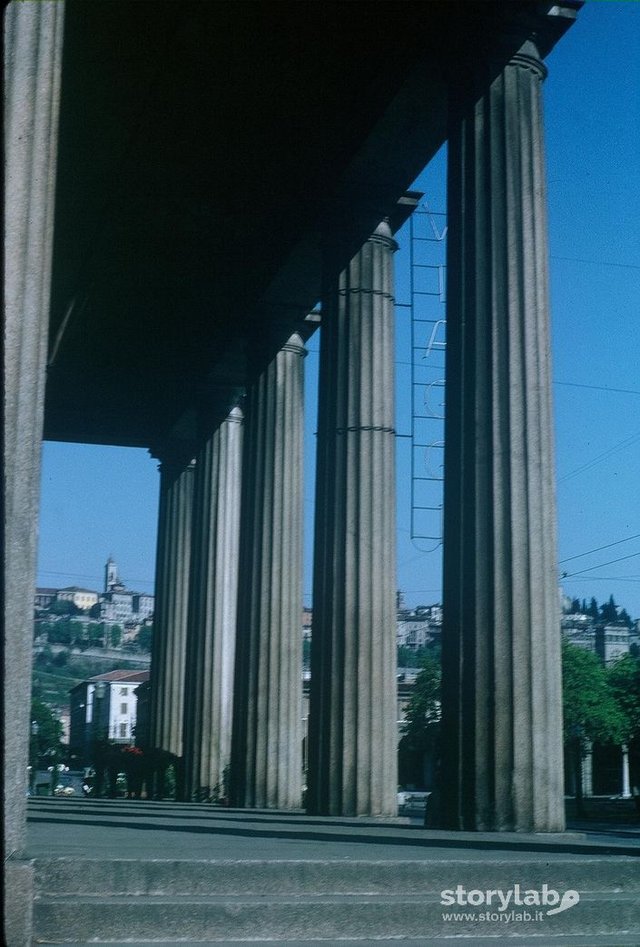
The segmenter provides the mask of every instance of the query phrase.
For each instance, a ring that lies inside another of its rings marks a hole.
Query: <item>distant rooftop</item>
[[[50,591],[71,592],[87,592],[93,594],[98,594],[95,589],[90,589],[83,587],[74,586],[70,586],[57,590],[52,590]],[[42,589],[37,591],[43,591]]]
[[[147,670],[138,671],[124,670],[113,670],[113,671],[87,678],[88,682],[96,682],[100,681],[115,682],[124,682],[141,683],[147,681],[151,673]]]

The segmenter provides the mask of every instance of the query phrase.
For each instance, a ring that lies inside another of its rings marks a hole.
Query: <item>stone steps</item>
[[[392,861],[247,860],[105,859],[36,858],[34,917],[35,943],[224,944],[244,941],[282,943],[391,941],[433,943],[440,939],[516,938],[519,945],[530,938],[536,943],[589,943],[618,944],[640,943],[640,861],[630,857],[550,857],[530,854],[523,856]],[[440,890],[461,885],[466,889],[510,889],[517,883],[525,890],[540,890],[544,883],[562,893],[572,888],[580,893],[580,903],[556,915],[546,916],[547,907],[516,907],[517,912],[541,910],[542,919],[483,920],[477,917],[485,907],[441,906]],[[455,920],[443,918],[443,913],[460,915]]]

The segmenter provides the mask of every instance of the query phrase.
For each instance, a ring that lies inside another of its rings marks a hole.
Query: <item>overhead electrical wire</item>
[[[590,581],[588,582],[596,581],[619,582],[623,582],[640,583],[640,577],[626,577],[622,576],[606,577],[589,576],[587,577],[578,577],[573,581]]]
[[[600,546],[586,552],[565,558],[559,561],[559,565],[591,554],[635,539],[640,538],[640,533],[629,537]]]
[[[590,260],[579,258],[574,258],[562,256],[551,255],[550,259],[572,262],[590,265],[596,265],[632,269],[640,269],[640,265],[616,262],[612,261],[594,260]]]
[[[596,457],[570,472],[559,478],[559,484],[578,474],[590,469],[602,460],[607,458],[612,454],[626,447],[628,447],[640,439],[640,431],[639,431],[612,446],[605,451],[597,455]]]
[[[621,561],[625,561],[640,556],[640,551],[623,557],[622,557],[581,570],[574,573],[562,573],[562,578],[571,578],[575,576],[581,575],[587,572],[593,571]]]
[[[592,385],[581,383],[576,383],[559,381],[555,381],[554,384],[562,386],[567,386],[615,393],[619,393],[640,395],[640,390],[627,389],[623,389],[605,386]]]

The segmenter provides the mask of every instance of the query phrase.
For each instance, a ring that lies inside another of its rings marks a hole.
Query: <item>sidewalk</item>
[[[491,833],[450,832],[426,829],[416,820],[400,819],[389,821],[353,818],[314,817],[301,813],[216,808],[210,805],[136,800],[86,800],[75,798],[30,798],[28,806],[28,857],[73,855],[77,857],[196,858],[218,859],[267,858],[294,858],[423,859],[431,856],[485,860],[489,851],[503,856],[534,857],[543,852],[553,856],[607,854],[640,855],[640,830],[625,824],[573,823],[569,832],[558,834]]]

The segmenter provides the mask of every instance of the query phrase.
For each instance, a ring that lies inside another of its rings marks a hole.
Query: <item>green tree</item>
[[[610,595],[609,601],[600,606],[601,620],[607,623],[616,622],[618,619],[618,609],[615,603],[613,595]]]
[[[86,631],[88,640],[91,645],[102,645],[104,638],[104,626],[101,624],[89,623]]]
[[[71,645],[74,639],[72,628],[72,623],[66,620],[61,620],[50,625],[48,633],[48,641],[53,644],[56,643],[66,645]],[[75,626],[79,623],[73,623]]]
[[[31,706],[31,733],[35,751],[39,757],[50,751],[59,754],[62,748],[61,742],[63,730],[61,723],[50,708],[39,699],[33,698]]]
[[[618,617],[618,621],[623,622],[628,628],[632,628],[633,625],[633,621],[625,608],[622,608],[620,612]]]
[[[606,676],[614,698],[623,719],[623,740],[628,743],[634,740],[640,740],[640,659],[636,656],[628,654],[606,669]]]
[[[434,751],[441,713],[440,699],[441,687],[441,669],[439,661],[428,655],[422,658],[423,667],[416,679],[411,697],[405,711],[405,720],[402,726],[402,736],[399,747],[399,761],[401,782],[411,782],[420,783],[422,779],[422,769],[425,753]]]
[[[589,605],[586,610],[586,614],[595,619],[599,619],[600,613],[598,603],[596,598],[592,597]]]
[[[52,603],[48,609],[51,614],[62,616],[66,615],[67,616],[78,614],[80,610],[72,601],[59,600]]]
[[[400,667],[410,668],[418,666],[418,659],[415,650],[402,645],[397,647],[397,666]]]
[[[109,629],[108,634],[109,646],[113,648],[118,648],[122,642],[123,634],[123,630],[120,625],[114,624]]]
[[[397,647],[397,666],[403,668],[417,668],[422,667],[427,659],[433,659],[439,662],[439,645],[433,645],[414,649],[404,646]]]
[[[53,666],[58,667],[63,667],[67,665],[69,661],[69,654],[70,654],[68,650],[62,650],[53,657],[51,662]]]
[[[149,652],[151,650],[153,634],[153,625],[143,625],[139,630],[136,641],[137,647],[139,651]]]
[[[53,659],[53,652],[48,644],[35,656],[34,665],[37,667],[45,667],[51,663]]]
[[[576,789],[576,802],[578,813],[584,815],[582,796],[582,759],[585,753],[587,741],[604,743],[621,741],[624,734],[624,717],[617,703],[603,667],[594,653],[563,641],[562,648],[562,665],[564,732],[564,740],[573,770]]]
[[[310,666],[311,652],[311,643],[310,639],[306,638],[303,641],[303,665],[306,669]]]

